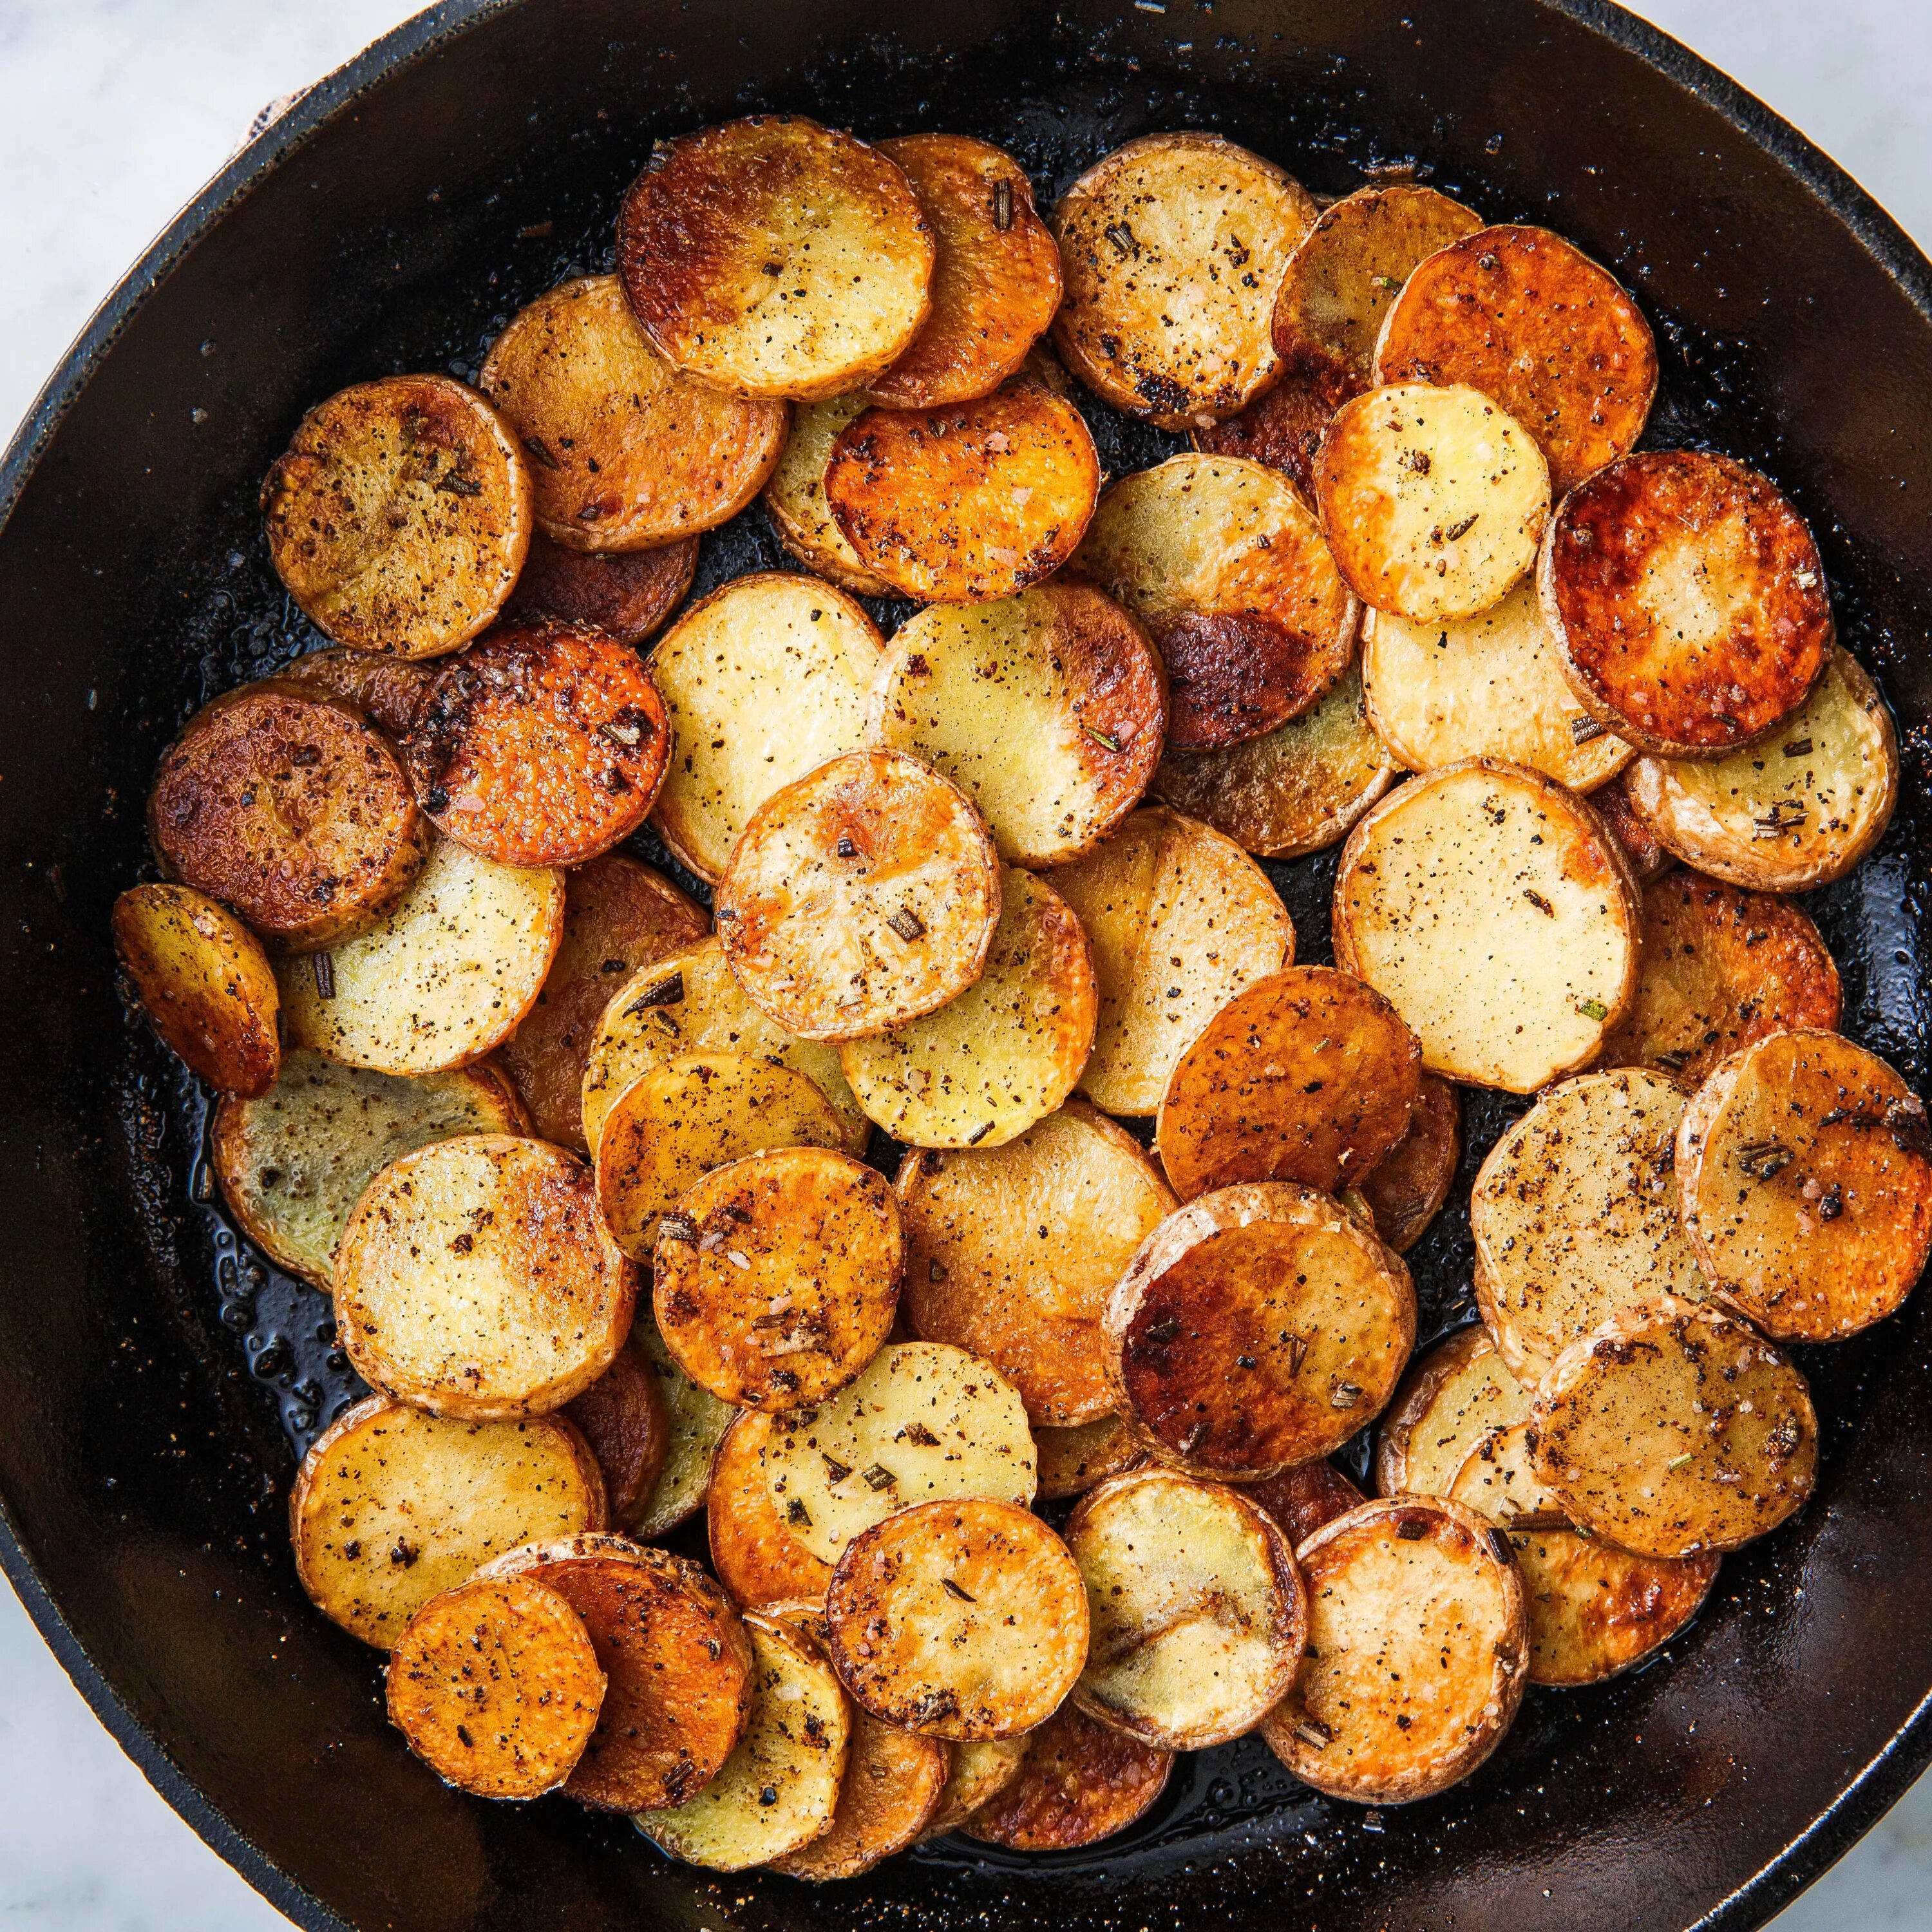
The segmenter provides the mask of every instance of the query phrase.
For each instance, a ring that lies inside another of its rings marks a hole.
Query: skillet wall
[[[45,451],[0,539],[0,1496],[19,1546],[8,1563],[66,1660],[172,1799],[305,1923],[410,1928],[934,1925],[982,1912],[993,1923],[1180,1927],[1208,1910],[1237,1927],[1681,1928],[1709,1912],[1836,1804],[1932,1686],[1929,1322],[1923,1297],[1839,1371],[1832,1399],[1841,1426],[1821,1496],[1802,1519],[1738,1567],[1674,1660],[1598,1702],[1576,1699],[1461,1792],[1385,1819],[1315,1804],[1256,1815],[1232,1792],[1220,1830],[1112,1861],[907,1864],[825,1894],[778,1880],[711,1884],[565,1805],[483,1808],[442,1790],[385,1732],[372,1659],[308,1611],[286,1558],[283,1509],[291,1466],[271,1395],[227,1338],[170,1180],[184,1165],[162,1060],[124,1034],[104,940],[107,905],[142,864],[141,804],[155,754],[183,712],[280,634],[207,641],[245,508],[246,495],[305,405],[338,385],[488,332],[491,317],[544,279],[520,230],[597,214],[659,135],[751,106],[802,108],[882,134],[932,124],[1003,134],[1040,176],[1154,124],[1217,124],[1337,190],[1367,161],[1420,158],[1486,210],[1547,220],[1618,269],[1712,406],[1680,422],[1770,466],[1819,530],[1847,638],[1882,673],[1907,737],[1907,787],[1925,787],[1932,614],[1932,326],[1885,271],[1910,250],[1880,218],[1859,238],[1709,105],[1564,13],[1525,0],[1174,0],[1162,15],[1102,6],[841,0],[526,0],[441,45],[434,26],[395,37],[419,57],[343,109],[231,210],[130,320]],[[1925,1084],[1918,910],[1927,904],[1925,853],[1906,836],[1876,862],[1850,1024]],[[1874,1816],[1924,1747],[1872,1776],[1780,1872],[1720,1910],[1717,1923],[1754,1924]]]

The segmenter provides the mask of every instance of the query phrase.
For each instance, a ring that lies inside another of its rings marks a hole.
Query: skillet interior
[[[1646,1927],[1756,1924],[1862,1829],[1932,1750],[1923,1726],[1899,1738],[1932,1684],[1932,1558],[1924,1299],[1859,1342],[1808,1357],[1827,1430],[1821,1494],[1802,1518],[1726,1566],[1710,1609],[1660,1667],[1588,1694],[1536,1693],[1504,1750],[1469,1786],[1410,1810],[1366,1814],[1309,1798],[1252,1742],[1190,1760],[1136,1834],[1090,1854],[1028,1862],[944,1847],[825,1892],[776,1879],[711,1882],[566,1804],[484,1808],[439,1787],[386,1731],[375,1658],[314,1617],[295,1582],[283,1524],[291,1449],[340,1397],[320,1304],[241,1256],[202,1191],[193,1098],[118,1007],[105,941],[106,906],[144,864],[140,807],[156,753],[189,710],[305,640],[266,566],[254,510],[254,484],[307,404],[345,382],[395,368],[473,366],[508,312],[564,274],[605,265],[615,198],[656,136],[751,107],[801,109],[879,134],[945,125],[1004,142],[1050,194],[1118,140],[1163,124],[1220,128],[1331,192],[1358,184],[1365,164],[1414,160],[1493,217],[1546,220],[1616,268],[1658,323],[1666,387],[1652,440],[1708,440],[1768,468],[1815,523],[1846,639],[1881,677],[1906,746],[1906,802],[1880,854],[1810,904],[1845,970],[1846,1028],[1924,1084],[1931,608],[1932,279],[1900,236],[1816,163],[1809,188],[1705,99],[1565,12],[1524,0],[1402,10],[1379,0],[1168,0],[1165,12],[932,0],[916,10],[842,0],[710,0],[640,10],[622,0],[529,0],[518,7],[450,6],[393,38],[381,87],[339,82],[269,140],[290,147],[128,321],[32,470],[23,447],[0,488],[26,488],[0,543],[0,650],[14,669],[0,722],[0,1495],[15,1542],[0,1552],[70,1670],[172,1802],[304,1924],[416,1928],[938,1925],[1047,1919],[1076,1928],[1184,1924],[1207,1908],[1236,1925]],[[1412,1256],[1434,1328],[1463,1318],[1467,1217],[1454,1214]],[[1307,959],[1325,959],[1328,860],[1277,868]],[[777,556],[757,513],[706,544],[699,587]],[[1172,446],[1109,420],[1102,460],[1118,472]],[[1510,1111],[1479,1102],[1462,1187]]]

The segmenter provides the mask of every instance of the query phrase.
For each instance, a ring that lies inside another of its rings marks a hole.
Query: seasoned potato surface
[[[822,1603],[831,1576],[831,1564],[805,1547],[773,1501],[766,1472],[765,1452],[778,1420],[757,1412],[740,1412],[717,1443],[706,1501],[708,1543],[714,1569],[728,1593],[742,1607],[766,1606],[794,1598]]]
[[[1378,1234],[1399,1253],[1405,1253],[1420,1239],[1445,1202],[1455,1178],[1461,1150],[1460,1107],[1454,1087],[1432,1075],[1421,1076],[1408,1131],[1390,1151],[1354,1183],[1370,1207]]]
[[[1124,1418],[1108,1414],[1090,1423],[1063,1426],[1036,1424],[1033,1431],[1038,1460],[1038,1496],[1041,1501],[1060,1500],[1082,1494],[1102,1480],[1141,1466],[1148,1456],[1144,1446]]]
[[[833,446],[844,428],[870,406],[863,394],[852,394],[796,406],[790,434],[779,462],[764,491],[763,500],[774,530],[787,550],[802,564],[845,590],[862,596],[891,596],[890,587],[867,570],[831,514],[825,495],[825,475]]]
[[[276,670],[275,680],[346,704],[360,712],[390,738],[399,741],[406,735],[416,707],[434,674],[430,666],[422,662],[376,654],[346,646],[332,646],[307,652]]]
[[[938,1802],[922,1831],[922,1842],[959,1830],[976,1812],[1012,1784],[1018,1776],[1029,1747],[1028,1738],[970,1741],[945,1744],[949,1756],[949,1774]]]
[[[1490,1433],[1527,1417],[1531,1396],[1516,1381],[1486,1328],[1474,1324],[1454,1333],[1418,1358],[1408,1372],[1378,1426],[1374,1464],[1375,1484],[1381,1495],[1446,1494],[1474,1445]]]
[[[1124,1831],[1145,1814],[1162,1794],[1174,1762],[1174,1754],[1144,1744],[1096,1722],[1070,1701],[1063,1705],[1029,1738],[1024,1760],[1014,1781],[962,1823],[966,1836],[1016,1851],[1039,1852],[1078,1850]]]

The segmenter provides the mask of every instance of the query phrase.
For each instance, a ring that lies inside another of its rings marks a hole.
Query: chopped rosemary
[[[976,1603],[976,1599],[950,1578],[942,1578],[942,1586],[947,1594],[958,1600],[970,1604]]]
[[[1783,754],[1787,758],[1798,758],[1810,755],[1814,751],[1814,740],[1808,736],[1786,742],[1783,748]]]
[[[636,1013],[651,1008],[682,1003],[686,997],[683,976],[681,971],[670,976],[646,990],[633,1004],[629,1011]]]
[[[1478,520],[1478,513],[1472,513],[1446,530],[1445,540],[1453,542],[1459,539],[1467,534]]]
[[[332,1000],[336,995],[332,956],[326,952],[319,952],[312,956],[312,969],[317,996],[323,1000]]]
[[[1084,735],[1111,753],[1118,754],[1122,748],[1118,740],[1112,735],[1090,726],[1082,726]]]
[[[1606,734],[1608,728],[1600,721],[1589,716],[1576,716],[1571,720],[1570,730],[1574,744],[1580,746]]]
[[[1011,229],[1013,216],[1013,200],[1012,184],[1010,178],[1003,177],[994,184],[993,199],[993,218],[996,230],[1003,232]]]
[[[862,1472],[862,1480],[876,1493],[896,1486],[897,1478],[881,1465],[875,1463]]]
[[[909,943],[925,936],[927,929],[925,925],[909,907],[902,907],[890,916],[886,923],[902,940]]]
[[[1586,1017],[1594,1021],[1600,1022],[1607,1018],[1608,1007],[1600,1000],[1591,997],[1579,1003],[1579,1010]]]
[[[1138,244],[1131,230],[1125,222],[1118,222],[1107,226],[1103,232],[1122,260],[1139,253]]]

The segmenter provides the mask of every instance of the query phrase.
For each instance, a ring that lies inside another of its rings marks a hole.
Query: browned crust
[[[762,1454],[774,1425],[770,1415],[749,1411],[738,1416],[720,1439],[713,1457],[706,1500],[709,1546],[714,1568],[728,1593],[742,1606],[768,1606],[793,1598],[823,1605],[832,1566],[806,1549],[789,1531],[772,1500]]]
[[[642,1514],[664,1466],[669,1448],[669,1414],[656,1375],[628,1343],[618,1352],[602,1376],[569,1403],[564,1412],[587,1442],[602,1474],[611,1520],[619,1528],[630,1528]]]
[[[1118,1415],[1106,1415],[1091,1422],[1070,1426],[1036,1425],[1033,1431],[1037,1460],[1037,1498],[1042,1502],[1061,1500],[1080,1495],[1102,1480],[1139,1466],[1146,1460],[1146,1450],[1129,1424]]]
[[[681,603],[690,589],[698,556],[698,540],[691,536],[641,550],[591,554],[566,550],[540,535],[533,538],[517,588],[505,612],[506,622],[525,626],[548,622],[596,627],[633,648],[648,642]]]
[[[1620,772],[1591,794],[1592,804],[1622,851],[1634,878],[1641,884],[1647,884],[1666,872],[1675,858],[1634,806],[1626,772]]]
[[[348,706],[360,712],[392,740],[400,740],[407,733],[417,705],[434,675],[424,663],[344,646],[332,646],[309,652],[276,670],[275,680]]]
[[[1408,1130],[1392,1150],[1354,1183],[1370,1207],[1378,1234],[1397,1253],[1406,1253],[1419,1240],[1446,1201],[1456,1174],[1461,1151],[1460,1106],[1454,1086],[1434,1075],[1422,1075]]]
[[[886,1725],[862,1709],[854,1708],[847,1763],[830,1829],[800,1850],[772,1860],[770,1868],[805,1882],[821,1882],[859,1876],[920,1838],[938,1806],[951,1768],[949,1746]]]
[[[1173,1766],[1174,1754],[1150,1747],[1098,1723],[1070,1701],[1034,1732],[1024,1761],[1016,1780],[960,1827],[966,1836],[1017,1852],[1072,1851],[1124,1831],[1147,1813],[1162,1794]]]
[[[1292,1466],[1245,1490],[1242,1494],[1274,1520],[1292,1548],[1297,1547],[1328,1523],[1360,1505],[1365,1499],[1361,1492],[1327,1459],[1316,1459]]]
[[[1322,348],[1302,345],[1281,350],[1281,367],[1278,380],[1238,413],[1190,434],[1192,448],[1204,454],[1254,460],[1280,472],[1308,507],[1315,507],[1315,468],[1322,436],[1335,412],[1371,386],[1344,359]]]

